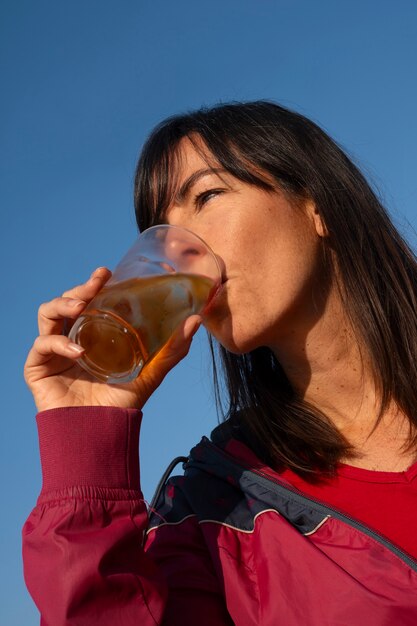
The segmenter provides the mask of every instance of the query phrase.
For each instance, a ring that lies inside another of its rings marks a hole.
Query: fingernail
[[[76,299],[71,299],[69,300],[68,301],[68,305],[75,308],[77,306],[83,305],[87,304],[84,301]]]
[[[95,274],[93,272],[93,274],[90,278],[88,282],[88,283],[93,284],[95,284],[102,281],[101,277],[93,275]]]
[[[90,277],[90,278],[95,277],[97,273],[101,270],[107,270],[107,268],[103,266],[99,266],[101,267],[96,268],[92,273]]]
[[[68,349],[78,354],[80,354],[84,352],[84,348],[83,348],[79,345],[71,342],[71,343],[68,344]]]

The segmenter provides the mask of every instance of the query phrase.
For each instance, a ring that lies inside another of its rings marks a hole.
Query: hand
[[[188,353],[192,338],[200,325],[202,319],[196,314],[188,318],[154,360],[145,367],[138,378],[130,383],[121,385],[110,385],[97,381],[81,368],[77,361],[83,353],[82,348],[62,334],[65,323],[73,324],[74,322],[111,276],[111,272],[105,268],[98,268],[86,283],[66,292],[62,296],[40,306],[38,315],[39,335],[28,355],[24,370],[25,379],[33,395],[37,407],[39,411],[60,407],[77,406],[112,406],[124,408],[141,408],[169,371]]]

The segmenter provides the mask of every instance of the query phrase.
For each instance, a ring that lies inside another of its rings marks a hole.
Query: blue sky
[[[3,347],[1,374],[3,397],[1,449],[2,511],[0,519],[0,623],[15,626],[38,624],[38,615],[23,585],[20,551],[20,529],[38,494],[41,479],[34,419],[35,408],[21,376],[24,358],[36,334],[37,305],[85,279],[99,265],[113,266],[136,237],[132,200],[133,173],[140,146],[153,125],[168,115],[221,101],[268,98],[293,108],[316,120],[353,155],[382,194],[400,230],[415,244],[417,217],[417,72],[417,4],[412,0],[340,0],[226,0],[203,3],[194,1],[128,0],[110,1],[3,0],[0,7],[0,64],[2,95],[0,102],[1,167],[0,202],[2,221],[0,254],[8,305],[2,307],[1,339]],[[184,453],[216,424],[205,335],[199,331],[190,354],[170,375],[145,408],[141,447],[144,496],[149,499],[160,475],[171,458]]]

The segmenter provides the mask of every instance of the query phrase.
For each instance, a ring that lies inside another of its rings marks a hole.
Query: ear
[[[317,235],[322,238],[327,237],[329,233],[320,213],[319,212],[313,200],[307,200],[305,207],[306,212],[312,221],[314,225]]]

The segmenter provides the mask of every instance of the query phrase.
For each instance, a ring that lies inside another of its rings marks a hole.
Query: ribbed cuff
[[[41,412],[37,416],[43,480],[42,493],[53,491],[75,486],[85,486],[136,490],[140,489],[139,462],[139,433],[142,414],[139,410],[108,407],[69,407],[53,409]]]

